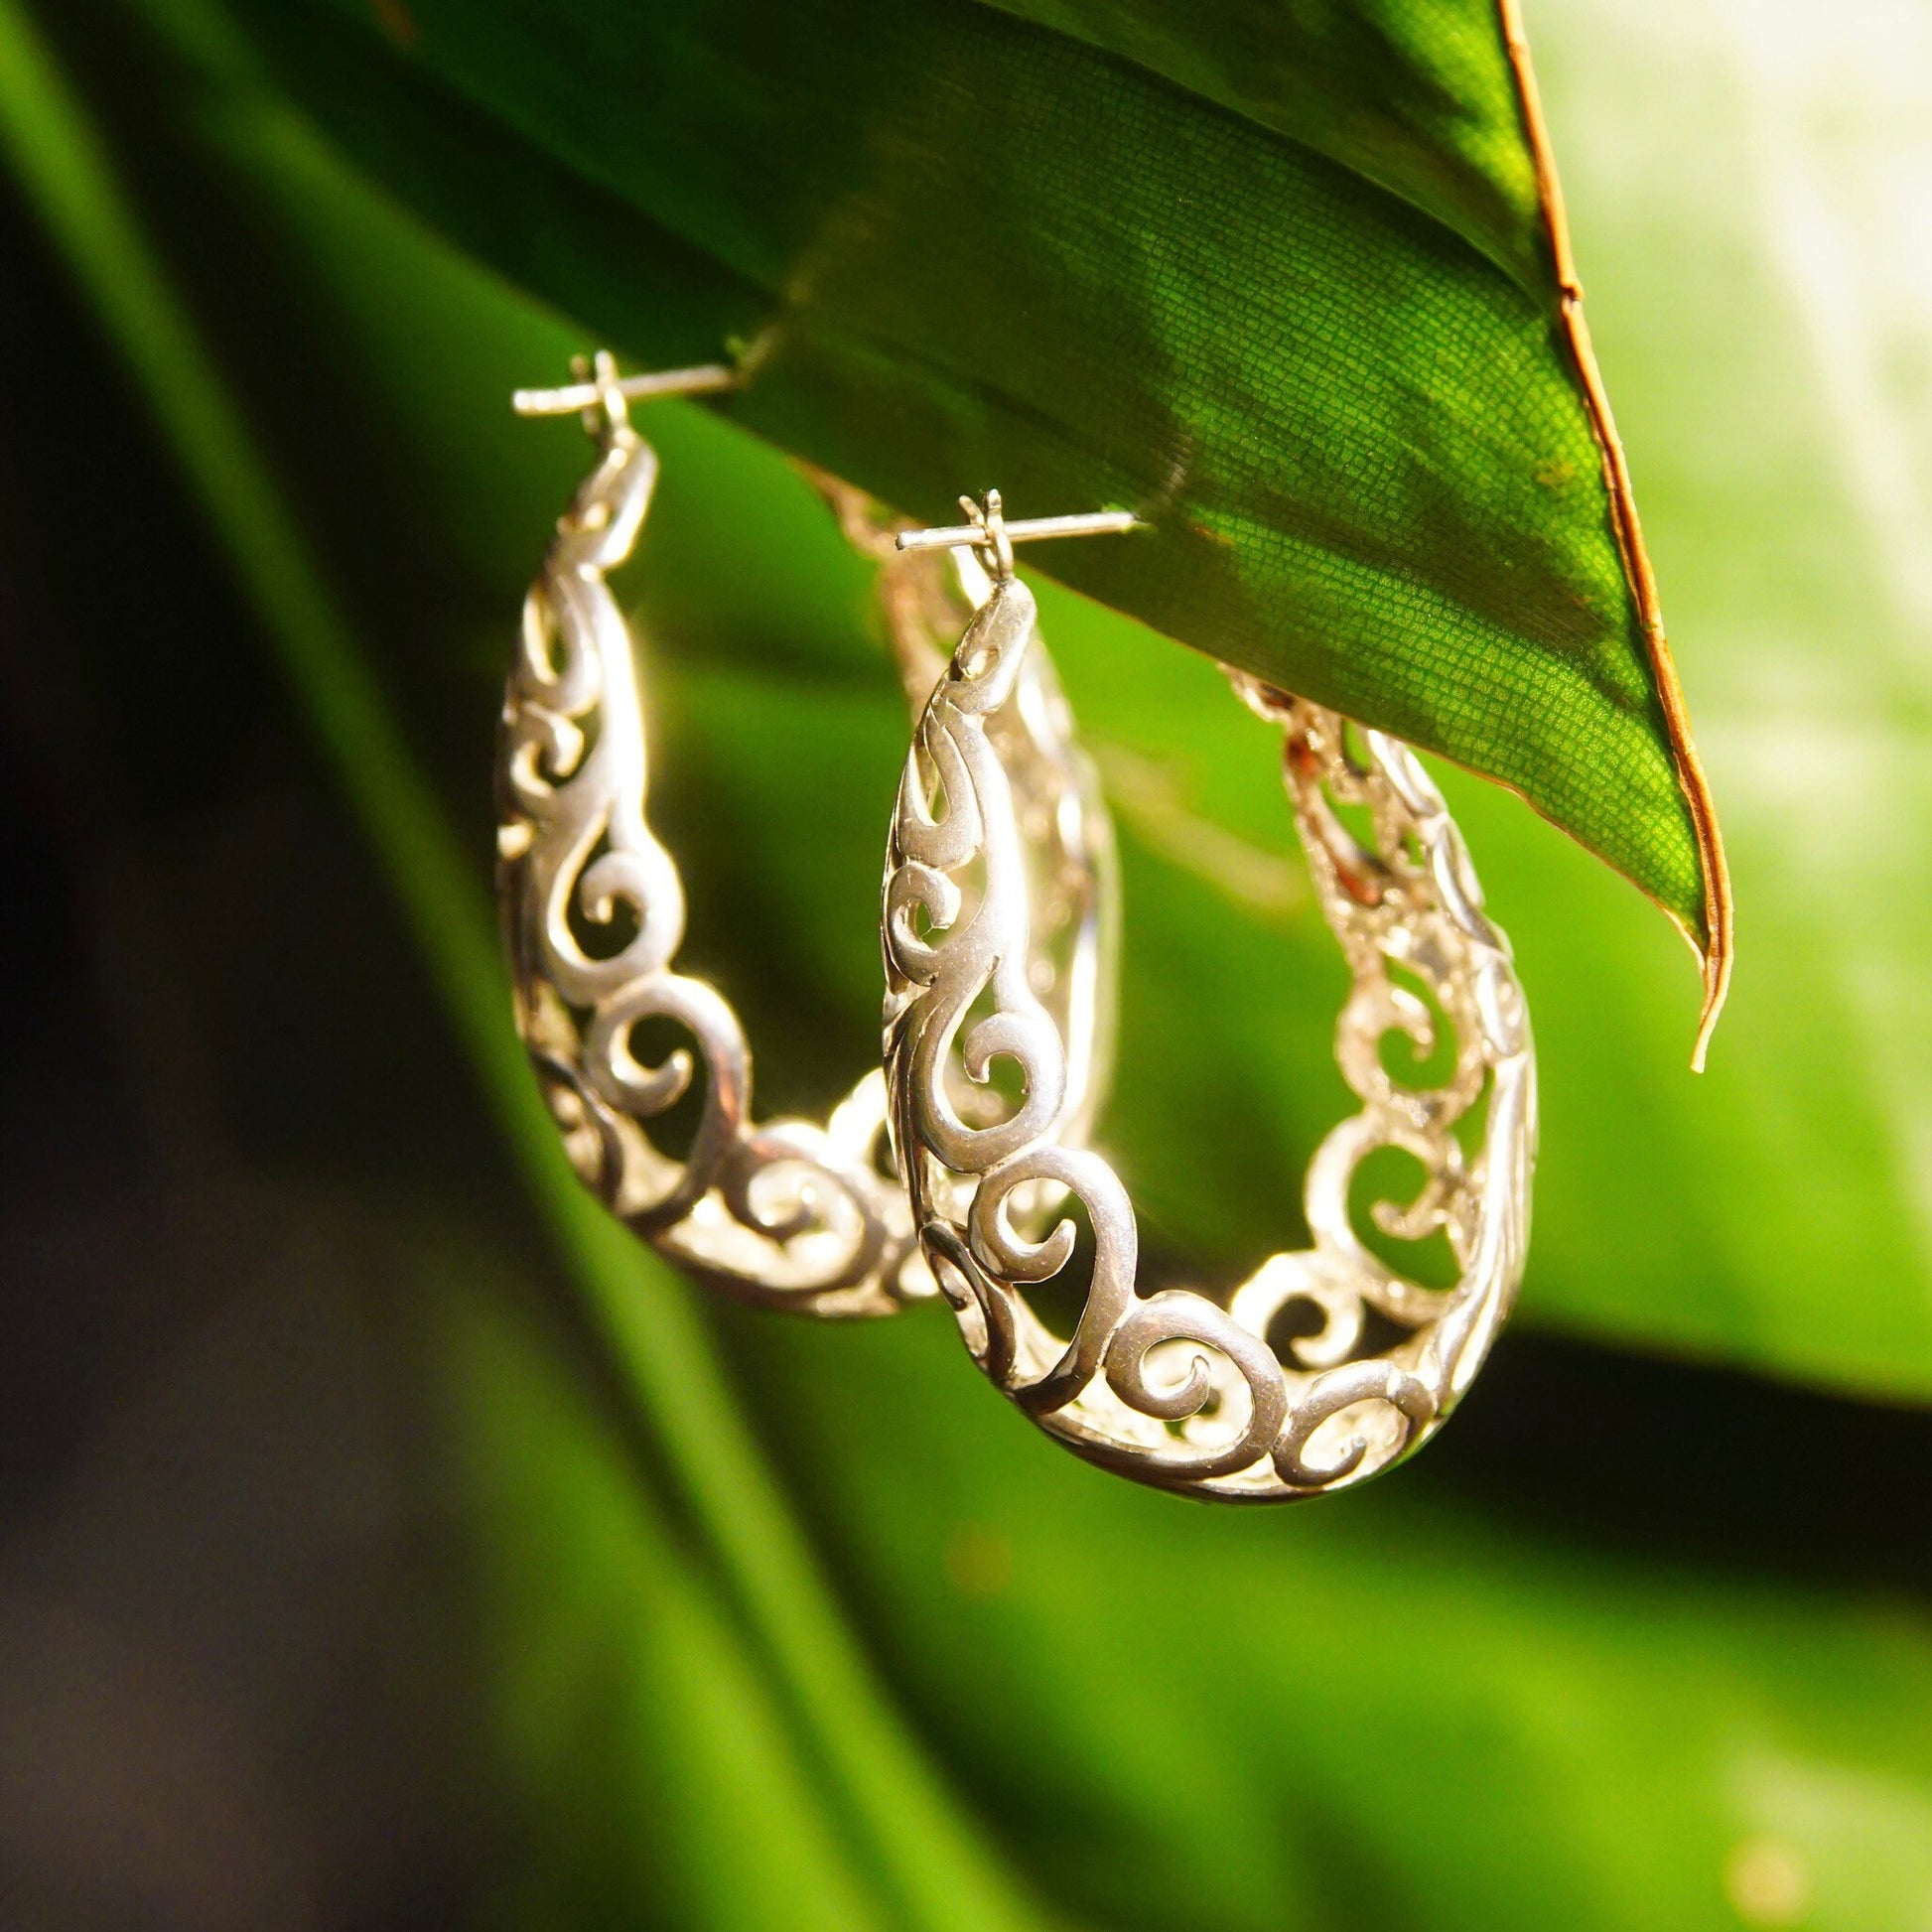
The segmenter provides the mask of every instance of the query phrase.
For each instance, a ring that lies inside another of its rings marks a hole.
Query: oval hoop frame
[[[627,422],[622,392],[607,380],[586,419],[600,439],[599,460],[563,518],[525,603],[521,639],[506,687],[498,749],[498,888],[517,1027],[579,1176],[620,1218],[685,1271],[743,1301],[828,1317],[881,1315],[933,1293],[901,1183],[889,1170],[884,1077],[875,1067],[820,1125],[797,1118],[752,1123],[752,1056],[736,1012],[709,983],[672,970],[684,934],[685,898],[678,868],[646,824],[645,703],[630,630],[605,577],[631,554],[659,472],[655,453]],[[1098,1106],[1110,1063],[1118,895],[1111,822],[1044,652],[1037,653],[1000,738],[1026,820],[1034,875],[1032,976],[1072,1045],[1076,1096],[1064,1129],[1075,1134]],[[955,631],[991,588],[976,562],[911,556],[887,567],[882,598],[910,702],[916,707],[945,662],[935,637]],[[702,1079],[697,1123],[681,1158],[662,1151],[645,1131]],[[649,1065],[632,1051],[635,1028],[666,1022],[688,1040]],[[989,1096],[960,1078],[960,1104],[985,1109]],[[833,497],[853,535],[856,493]]]
[[[1042,1429],[1087,1459],[1151,1485],[1224,1501],[1305,1499],[1363,1480],[1415,1449],[1440,1426],[1472,1379],[1515,1299],[1525,1263],[1536,1131],[1535,1064],[1525,1004],[1504,935],[1488,920],[1463,841],[1435,785],[1406,745],[1231,671],[1238,695],[1284,734],[1286,782],[1320,902],[1354,977],[1336,1032],[1337,1061],[1363,1108],[1331,1133],[1313,1157],[1304,1190],[1313,1248],[1274,1255],[1223,1304],[1186,1289],[1138,1290],[1138,1223],[1125,1187],[1101,1156],[1051,1139],[1066,1089],[1063,1035],[1012,964],[1028,953],[1030,905],[1016,798],[997,747],[998,720],[1019,691],[1037,631],[1035,603],[1024,585],[1005,575],[972,620],[914,734],[890,837],[885,885],[886,1067],[896,1147],[928,1262],[979,1367]],[[1394,1272],[1360,1239],[1350,1215],[1350,1185],[1363,1160],[1385,1147],[1412,1155],[1427,1176],[1409,1205],[1377,1204],[1376,1221],[1397,1240],[1445,1234],[1459,1274],[1453,1287],[1429,1290]],[[1077,1237],[1063,1204],[1076,1196],[1092,1229],[1091,1274],[1071,1336],[1054,1335],[1026,1297],[1069,1267]],[[961,1122],[949,1099],[952,1066],[980,1078],[1001,1055],[1019,1063],[1025,1098],[992,1126]],[[1407,1087],[1384,1068],[1381,1042],[1394,1033],[1424,1058],[1435,1050],[1439,1014],[1454,1036],[1454,1067],[1438,1087]],[[1319,1321],[1275,1350],[1269,1331],[1297,1302]],[[1404,1334],[1381,1352],[1361,1353],[1371,1318]],[[1349,831],[1336,807],[1365,809],[1371,844]],[[1484,1100],[1472,1150],[1455,1129]],[[1038,1234],[1044,1189],[1053,1226]]]

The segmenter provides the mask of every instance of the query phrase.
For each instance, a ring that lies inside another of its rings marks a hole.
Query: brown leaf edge
[[[1680,916],[1665,908],[1698,957],[1706,991],[1692,1060],[1693,1070],[1703,1071],[1710,1041],[1728,992],[1733,956],[1733,915],[1731,888],[1714,801],[1692,737],[1687,707],[1667,640],[1654,574],[1644,546],[1626,459],[1614,422],[1584,313],[1584,290],[1576,271],[1562,195],[1518,0],[1497,0],[1502,31],[1517,89],[1525,134],[1533,157],[1540,202],[1558,287],[1560,318],[1601,453],[1617,541],[1628,585],[1636,602],[1679,779],[1691,812],[1705,880],[1706,945]]]

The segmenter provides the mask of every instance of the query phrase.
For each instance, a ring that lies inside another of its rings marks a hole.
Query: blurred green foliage
[[[489,726],[517,597],[585,456],[570,430],[511,422],[506,389],[554,372],[582,333],[427,233],[179,7],[89,4],[64,40],[165,280],[122,286],[121,334],[155,328],[171,282],[196,333],[145,370],[207,375],[207,394],[151,397],[165,424],[227,425],[198,459],[267,497],[214,535],[229,545],[385,860],[542,1211],[602,1323],[588,1345],[507,1257],[440,1219],[409,1284],[466,1533],[487,1772],[514,1815],[483,1908],[500,1925],[1701,1926],[1915,1927],[1932,1907],[1932,1647],[1918,1518],[1861,1512],[1891,1436],[1793,1391],[1725,1404],[1658,1363],[1565,1379],[1561,1354],[1503,1355],[1430,1456],[1356,1499],[1264,1517],[1186,1509],[1059,1457],[979,1384],[940,1318],[833,1332],[725,1312],[703,1333],[681,1287],[571,1190],[514,1057],[483,931]],[[1904,351],[1929,326],[1901,269],[1899,181],[1925,181],[1924,80],[1900,79],[1890,47],[1787,14],[1568,2],[1536,21],[1596,315],[1744,891],[1746,963],[1708,1077],[1684,1074],[1685,993],[1677,943],[1608,875],[1500,791],[1446,774],[1536,1012],[1549,1116],[1524,1322],[1878,1399],[1932,1392],[1926,1168],[1924,553],[1925,394]],[[654,809],[693,894],[691,956],[747,1013],[769,1105],[821,1105],[877,1047],[877,857],[904,728],[858,563],[784,461],[725,422],[670,404],[645,419],[665,461],[662,500],[631,575],[659,728]],[[1130,900],[1122,1081],[1107,1127],[1156,1244],[1231,1276],[1293,1221],[1293,1176],[1345,1102],[1326,1050],[1341,969],[1301,887],[1270,746],[1202,659],[1047,586],[1050,640],[1121,810]],[[1818,1495],[1844,1484],[1853,1555],[1824,1546]]]

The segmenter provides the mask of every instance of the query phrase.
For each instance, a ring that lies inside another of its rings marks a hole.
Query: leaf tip
[[[1682,697],[1668,651],[1659,633],[1654,656],[1666,711],[1670,720],[1680,781],[1693,820],[1704,883],[1704,935],[1688,934],[1700,961],[1705,993],[1691,1063],[1693,1072],[1704,1072],[1710,1043],[1727,998],[1734,955],[1733,901],[1727,861],[1708,780],[1690,735]]]
[[[1703,933],[1673,912],[1700,963],[1706,993],[1690,1065],[1701,1073],[1728,991],[1733,949],[1730,884],[1714,802],[1691,734],[1688,711],[1667,642],[1654,576],[1643,542],[1626,456],[1617,433],[1584,314],[1582,286],[1576,272],[1562,195],[1519,0],[1495,0],[1504,48],[1516,85],[1524,132],[1534,163],[1561,327],[1570,348],[1589,418],[1602,458],[1612,525],[1652,670],[1666,736],[1690,818],[1704,883]]]
[[[1734,955],[1729,880],[1721,844],[1707,851],[1706,936],[1702,938],[1687,919],[1671,914],[1698,959],[1704,986],[1704,997],[1690,1064],[1694,1074],[1705,1072],[1709,1048],[1727,999]]]
[[[1727,890],[1722,897],[1723,913],[1709,948],[1698,948],[1704,980],[1705,992],[1691,1062],[1691,1070],[1699,1074],[1705,1072],[1709,1047],[1727,998],[1733,958]]]

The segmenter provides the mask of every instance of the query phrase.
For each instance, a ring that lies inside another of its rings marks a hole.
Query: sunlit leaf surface
[[[746,344],[757,374],[733,412],[759,432],[909,509],[943,518],[959,490],[997,481],[1019,507],[1130,503],[1155,526],[1133,542],[1064,546],[1042,566],[1173,635],[1503,778],[1644,887],[1696,935],[1705,932],[1707,882],[1610,518],[1600,451],[1560,330],[1529,156],[1497,16],[1488,1],[1174,12],[1143,5],[989,7],[935,0],[687,1],[621,11],[520,4],[243,3],[286,81],[344,142],[455,237],[640,358],[693,359]]]
[[[1862,905],[1839,885],[1756,928],[1766,957],[1744,980],[1711,1073],[1684,1075],[1678,954],[1585,859],[1503,796],[1447,775],[1532,998],[1546,1073],[1545,1137],[1526,1316],[1852,1387],[1920,1396],[1932,1389],[1932,1320],[1915,1202],[1915,1067],[1929,1029],[1911,1018],[1915,858],[1910,793],[1875,802],[1897,829],[1867,848],[1891,881]],[[692,882],[695,957],[720,971],[750,1017],[771,1104],[822,1104],[873,1048],[877,964],[872,897],[904,722],[869,619],[869,582],[802,482],[696,411],[666,404],[648,419],[667,466],[660,504],[627,585],[646,624],[662,726],[655,806]],[[1047,597],[1048,637],[1111,778],[1128,858],[1127,1048],[1106,1138],[1124,1159],[1154,1242],[1230,1280],[1285,1237],[1307,1154],[1347,1105],[1327,1039],[1345,976],[1307,895],[1266,731],[1245,716],[1210,667],[1069,596]],[[344,199],[301,204],[301,246],[358,339],[382,406],[409,427],[420,502],[462,583],[463,662],[481,716],[501,663],[500,612],[512,607],[541,532],[582,466],[575,432],[516,423],[477,404],[570,342],[568,330],[535,330],[499,301],[500,338],[479,328],[477,285],[391,220],[373,223]],[[1695,559],[1705,516],[1718,514],[1704,568],[1722,578],[1724,605],[1697,603],[1693,635],[1714,684],[1728,645],[1737,689],[1759,708],[1761,632],[1737,613],[1755,545],[1787,550],[1781,532],[1665,488],[1661,540]],[[1799,823],[1840,799],[1856,820],[1831,842],[1754,831],[1752,879],[1862,848],[1870,790],[1781,787],[1778,768],[1749,754],[1722,769]],[[1904,1005],[1856,1056],[1838,987]],[[1841,663],[1836,611],[1822,598],[1809,645],[1823,677]],[[1602,277],[1610,356],[1625,352],[1614,280]],[[1669,390],[1654,430],[1689,427]],[[1728,355],[1714,318],[1705,355],[1714,367]],[[1802,399],[1806,365],[1795,358],[1780,380]],[[1661,289],[1638,313],[1686,312]],[[823,801],[805,827],[796,800]]]

